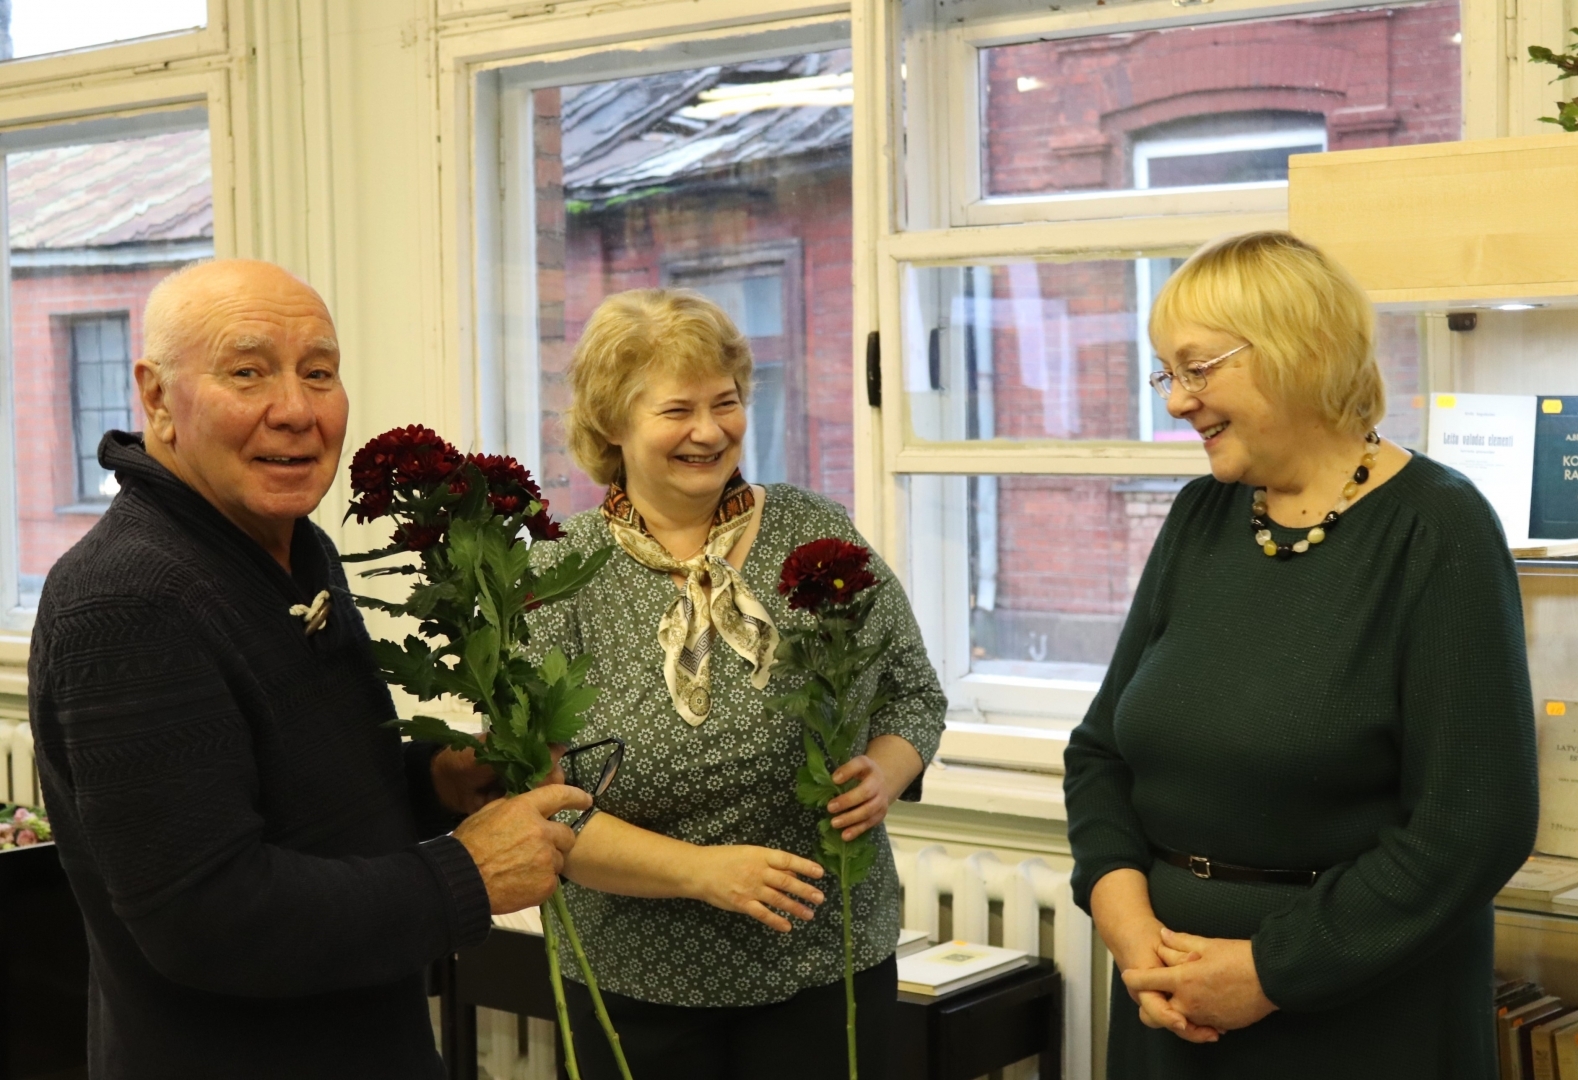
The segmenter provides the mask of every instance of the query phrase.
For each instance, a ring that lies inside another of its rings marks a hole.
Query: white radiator
[[[925,931],[934,942],[939,938],[940,897],[951,896],[952,938],[1041,953],[1042,911],[1052,912],[1052,956],[1064,981],[1063,1076],[1066,1080],[1092,1080],[1093,1002],[1092,969],[1093,922],[1074,904],[1067,871],[1055,871],[1037,857],[1006,864],[990,851],[976,851],[964,857],[951,857],[941,845],[931,845],[914,852],[893,851],[904,892],[903,926]],[[991,901],[1001,903],[1001,941],[989,941]]]
[[[34,757],[34,743],[30,724],[0,718],[0,803],[15,803],[36,807],[43,803]]]

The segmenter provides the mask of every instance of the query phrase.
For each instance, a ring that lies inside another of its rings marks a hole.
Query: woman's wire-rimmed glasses
[[[1170,398],[1174,379],[1189,393],[1198,393],[1204,389],[1207,384],[1206,373],[1248,347],[1248,342],[1212,359],[1182,367],[1176,373],[1165,369],[1153,372],[1149,377],[1148,382],[1157,394],[1165,400]]]
[[[579,814],[571,825],[572,831],[579,833],[585,825],[598,811],[595,801],[607,791],[619,770],[626,748],[622,738],[612,737],[582,746],[569,748],[561,757],[561,764],[565,771],[567,781],[570,785],[587,791],[595,802],[591,808]],[[599,750],[606,752],[601,755],[594,755]]]

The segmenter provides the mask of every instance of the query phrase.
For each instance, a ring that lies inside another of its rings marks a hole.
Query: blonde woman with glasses
[[[1089,910],[1116,963],[1107,1075],[1113,1080],[1453,1077],[1489,1080],[1498,1074],[1491,1004],[1492,898],[1531,850],[1537,812],[1532,713],[1516,573],[1492,509],[1464,476],[1377,435],[1385,397],[1373,350],[1373,311],[1358,285],[1338,265],[1287,233],[1236,236],[1198,251],[1168,282],[1153,308],[1150,333],[1163,367],[1151,380],[1172,413],[1201,434],[1212,471],[1180,492],[1146,566],[1105,682],[1066,752],[1065,785],[1077,900]]]

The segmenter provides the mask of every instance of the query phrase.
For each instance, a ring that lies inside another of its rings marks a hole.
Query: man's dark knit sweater
[[[62,859],[84,913],[90,948],[90,1075],[97,1080],[182,1080],[186,1078],[441,1078],[421,975],[428,961],[486,937],[490,923],[487,893],[469,853],[451,836],[417,842],[445,828],[428,773],[432,747],[406,747],[382,723],[395,714],[330,539],[305,519],[296,523],[289,573],[204,499],[145,454],[140,437],[111,432],[99,452],[123,488],[101,521],[58,562],[45,583],[31,644],[30,703],[45,794]],[[334,598],[327,626],[311,637],[289,609],[327,588]]]

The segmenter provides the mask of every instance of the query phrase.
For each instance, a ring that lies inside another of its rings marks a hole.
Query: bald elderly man
[[[147,432],[106,434],[99,457],[122,487],[100,522],[56,564],[43,589],[30,654],[30,703],[45,794],[63,862],[84,914],[90,949],[89,1075],[96,1080],[440,1078],[422,977],[428,962],[486,937],[492,914],[535,905],[550,895],[573,836],[552,814],[591,805],[586,794],[560,785],[485,805],[492,774],[469,758],[401,741],[383,723],[396,715],[330,539],[306,518],[332,486],[349,413],[333,323],[320,296],[298,279],[268,263],[220,260],[169,277],[149,298],[145,356],[134,367]],[[293,610],[326,589],[332,597],[327,623],[315,629]]]

